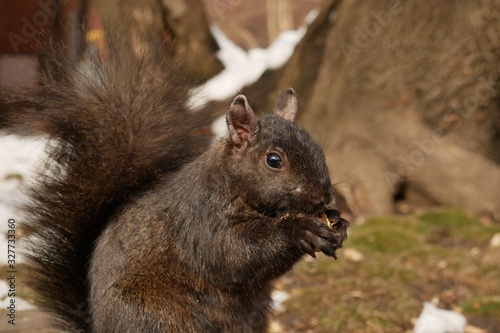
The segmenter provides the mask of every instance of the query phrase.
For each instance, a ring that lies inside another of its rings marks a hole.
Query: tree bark
[[[299,123],[310,131],[325,147],[333,178],[339,182],[337,186],[356,213],[393,213],[395,196],[401,189],[402,182],[409,189],[423,194],[431,201],[442,205],[463,207],[476,213],[488,213],[500,218],[500,104],[500,2],[493,0],[463,0],[447,3],[405,0],[366,1],[350,0],[325,0],[321,12],[287,65],[275,73],[267,73],[262,80],[272,94],[288,85],[294,86],[300,98]],[[271,109],[269,99],[264,95],[260,108]],[[247,90],[251,92],[262,87],[259,82]]]
[[[164,47],[165,56],[171,56],[175,62],[182,62],[190,72],[201,80],[208,79],[222,70],[222,64],[215,56],[218,46],[209,29],[201,0],[93,0],[103,23],[107,24],[121,21],[125,27],[131,23],[132,46],[147,43],[151,39],[148,35],[154,32],[162,37],[164,45],[151,45],[151,47]]]

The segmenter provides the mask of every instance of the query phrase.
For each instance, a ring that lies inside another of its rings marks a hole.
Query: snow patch
[[[429,302],[424,302],[423,310],[419,317],[418,317],[414,327],[414,333],[464,333],[467,322],[466,318],[461,314],[453,311],[441,309]]]
[[[272,305],[273,309],[277,312],[282,312],[285,310],[284,303],[290,299],[290,294],[284,291],[278,290],[274,290],[272,293]]]
[[[16,220],[16,228],[22,219],[15,207],[28,199],[22,190],[24,185],[33,181],[34,171],[38,164],[44,157],[45,143],[44,139],[24,138],[14,135],[0,136],[0,254],[0,265],[6,265],[8,260],[7,253],[8,244],[7,242],[8,220],[12,218]],[[0,281],[0,308],[4,309],[9,305],[12,298],[8,296],[9,286],[5,280]],[[19,298],[15,298],[16,310],[26,310],[34,308],[30,303]],[[16,237],[16,265],[24,261],[20,252],[22,246],[20,243],[20,239]]]
[[[187,104],[190,109],[199,109],[207,103],[211,101],[219,101],[227,99],[234,96],[244,87],[257,81],[266,70],[274,70],[280,68],[287,62],[294,52],[296,46],[306,33],[307,29],[307,23],[296,30],[283,31],[267,49],[257,48],[251,49],[247,52],[238,46],[233,42],[223,33],[221,29],[214,25],[211,26],[212,33],[220,48],[217,55],[223,64],[225,69],[202,85],[191,90],[191,96]],[[313,11],[309,15],[307,20],[312,20],[318,14]]]
[[[0,137],[0,247],[2,255],[0,255],[0,265],[7,264],[7,241],[8,219],[15,218],[17,227],[19,224],[19,212],[16,211],[15,207],[27,199],[22,189],[25,184],[33,181],[34,168],[44,155],[44,150],[45,144],[43,140],[37,139],[27,139],[12,135],[9,135]],[[18,263],[20,256],[19,251],[16,251],[16,263]]]

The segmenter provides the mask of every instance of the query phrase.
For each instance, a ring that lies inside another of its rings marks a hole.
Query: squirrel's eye
[[[281,157],[276,153],[268,153],[266,157],[266,162],[268,166],[274,169],[280,169],[283,165],[283,161]]]

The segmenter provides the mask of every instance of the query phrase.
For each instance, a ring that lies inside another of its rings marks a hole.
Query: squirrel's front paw
[[[347,238],[346,229],[349,223],[339,216],[337,221],[333,221],[333,224],[325,224],[320,218],[305,217],[297,218],[294,222],[296,228],[295,232],[298,233],[298,245],[301,251],[310,255],[315,258],[316,256],[315,252],[322,252],[326,255],[334,257],[336,260],[336,250],[342,247],[342,242]]]

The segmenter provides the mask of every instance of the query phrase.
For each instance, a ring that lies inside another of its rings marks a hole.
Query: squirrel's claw
[[[335,230],[331,228],[320,219],[308,217],[300,217],[294,221],[295,228],[300,229],[298,237],[298,245],[300,249],[304,254],[308,254],[315,258],[316,257],[315,252],[322,252],[326,255],[336,258],[335,251],[342,246],[342,242],[345,237],[340,234],[336,234]]]
[[[307,254],[314,258],[316,258],[315,250],[312,245],[312,244],[303,239],[302,239],[300,240],[299,241],[299,246],[302,251]]]

